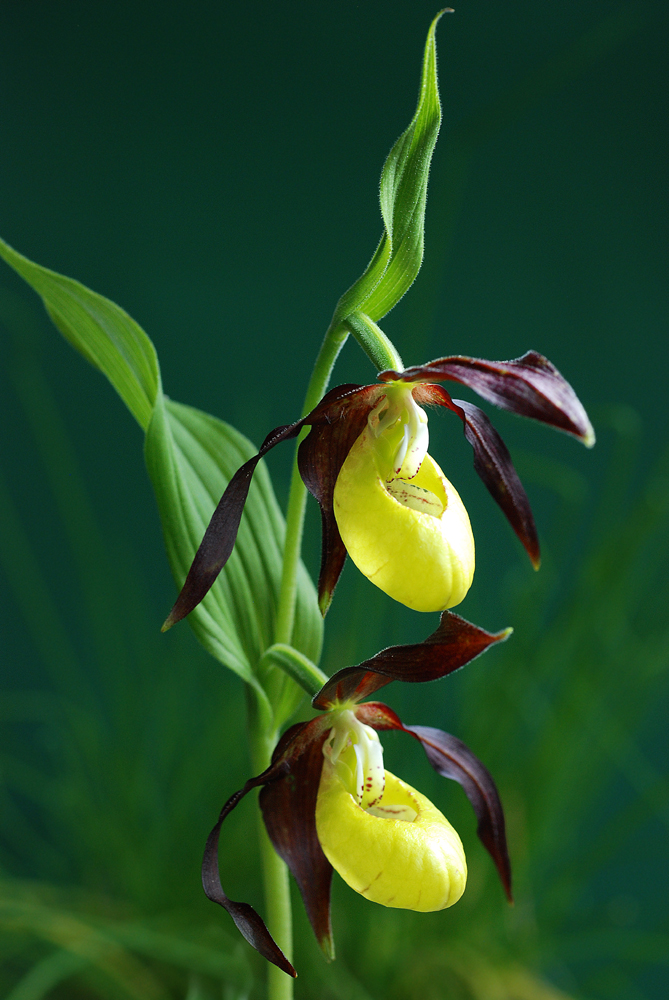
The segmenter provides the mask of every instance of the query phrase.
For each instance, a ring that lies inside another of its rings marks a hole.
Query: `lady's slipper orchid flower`
[[[272,430],[257,454],[235,473],[214,513],[177,600],[163,628],[170,628],[201,602],[232,552],[252,476],[258,461],[280,442],[297,436],[304,426],[312,429],[299,448],[298,463],[302,479],[321,506],[323,529],[322,561],[319,582],[319,603],[325,615],[348,551],[364,573],[390,595],[418,610],[439,610],[456,605],[468,591],[474,567],[473,543],[467,515],[455,490],[428,454],[427,420],[420,404],[438,404],[454,412],[463,423],[465,436],[474,449],[474,467],[509,520],[536,568],[539,564],[539,544],[529,502],[503,442],[482,410],[467,401],[453,399],[438,382],[453,381],[471,388],[490,403],[572,434],[591,447],[595,436],[584,409],[570,385],[546,358],[532,351],[515,360],[496,362],[460,356],[445,357],[419,367],[379,373],[380,383],[367,386],[343,385],[331,390],[311,412],[297,422]]]
[[[437,679],[457,669],[508,635],[509,629],[493,635],[446,611],[436,632],[422,643],[387,648],[364,663],[338,671],[313,699],[313,706],[324,713],[311,720],[291,726],[278,743],[270,767],[229,798],[206,844],[202,871],[205,893],[229,912],[243,935],[266,958],[292,976],[296,973],[251,905],[230,900],[221,887],[218,863],[218,843],[222,821],[251,789],[260,787],[260,805],[269,837],[297,881],[312,927],[327,957],[334,957],[330,915],[330,889],[333,867],[351,887],[371,900],[387,906],[427,911],[439,910],[454,904],[464,892],[467,870],[461,840],[442,813],[423,795],[384,769],[378,731],[394,729],[407,733],[422,744],[431,765],[440,774],[461,784],[478,818],[477,833],[496,864],[506,894],[511,900],[511,877],[502,806],[493,780],[486,768],[460,740],[435,728],[404,725],[392,709],[381,703],[360,701],[393,680],[420,682]]]

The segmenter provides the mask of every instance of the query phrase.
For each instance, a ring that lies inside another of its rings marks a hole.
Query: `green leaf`
[[[395,143],[383,168],[380,185],[380,204],[385,230],[372,260],[361,277],[341,298],[335,311],[333,326],[345,321],[351,313],[361,312],[377,322],[393,308],[412,284],[421,266],[423,254],[425,206],[429,168],[441,121],[441,111],[437,81],[435,32],[438,21],[445,11],[441,11],[432,22],[425,45],[419,98],[415,114],[408,128]]]
[[[257,451],[249,441],[225,423],[194,409],[173,402],[163,396],[157,357],[152,342],[130,316],[112,302],[75,281],[32,263],[0,240],[0,255],[41,295],[50,317],[69,342],[106,375],[146,433],[145,457],[158,502],[168,556],[177,585],[181,585],[213,511],[232,474]],[[277,504],[266,468],[260,463],[252,484],[233,555],[205,601],[189,616],[192,627],[206,649],[265,696],[254,673],[264,652],[272,644],[282,568],[285,522]],[[309,659],[319,659],[322,637],[322,622],[312,581],[300,565],[293,644]]]
[[[34,263],[0,240],[0,255],[42,298],[48,313],[61,334],[85,357],[108,378],[142,428],[146,431],[160,386],[160,378],[156,352],[150,340],[138,324],[123,310],[112,301],[90,290],[80,283]]]
[[[215,507],[233,473],[257,451],[248,440],[230,426],[203,412],[165,399],[158,402],[146,438],[145,457],[158,500],[168,557],[178,586],[183,581]],[[195,632],[206,649],[249,682],[262,653],[271,645],[280,585],[285,526],[264,463],[260,463],[252,483],[233,554],[205,599],[188,617]],[[319,656],[322,625],[311,581],[302,566],[296,616],[296,641],[304,654],[314,659]]]

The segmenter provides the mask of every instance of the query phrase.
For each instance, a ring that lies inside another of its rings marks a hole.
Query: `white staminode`
[[[385,786],[385,772],[383,760],[383,748],[375,730],[359,721],[351,709],[343,709],[335,716],[335,722],[323,747],[324,755],[334,767],[337,775],[359,806],[372,815],[383,818],[413,821],[418,813],[406,805],[382,803]]]
[[[414,400],[409,386],[395,384],[387,393],[369,415],[368,422],[374,436],[378,438],[399,423],[401,428],[401,438],[394,455],[392,470],[395,476],[407,480],[413,479],[418,473],[429,446],[429,433],[426,413]]]

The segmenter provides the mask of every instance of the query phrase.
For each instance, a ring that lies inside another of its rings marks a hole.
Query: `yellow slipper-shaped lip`
[[[461,896],[466,885],[467,869],[463,848],[458,834],[439,810],[423,795],[389,772],[385,772],[385,790],[379,807],[372,813],[359,806],[340,779],[331,763],[325,759],[321,777],[316,808],[317,833],[325,855],[349,886],[369,899],[386,906],[429,912],[451,907]],[[404,815],[416,814],[414,819],[393,819],[394,812]]]
[[[334,513],[343,542],[355,565],[377,586],[394,599],[417,611],[442,611],[461,603],[471,585],[475,565],[474,542],[468,515],[458,493],[429,454],[425,456],[418,472],[410,481],[396,479],[386,480],[379,469],[378,447],[368,426],[353,445],[339,473],[334,492]]]

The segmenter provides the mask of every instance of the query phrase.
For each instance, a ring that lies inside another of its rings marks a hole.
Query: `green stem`
[[[288,868],[274,850],[265,827],[260,810],[258,810],[258,824],[267,924],[274,939],[288,959],[292,962],[292,914]],[[269,731],[263,725],[253,701],[253,695],[249,691],[249,722],[251,751],[254,773],[260,773],[269,766],[273,749],[279,733]],[[293,1000],[293,979],[273,964],[268,964],[267,995],[268,1000]]]
[[[344,321],[330,327],[326,333],[316,360],[305,398],[302,417],[314,408],[326,392],[334,364],[350,332],[354,334],[358,342],[379,370],[389,369],[402,370],[403,366],[401,358],[391,342],[376,324],[367,316],[361,313],[353,313]],[[294,623],[297,580],[306,505],[306,491],[299,474],[296,457],[293,465],[286,521],[286,535],[284,549],[284,558],[275,636],[275,643],[291,644]],[[307,433],[306,428],[299,440]]]
[[[306,491],[299,474],[296,455],[293,465],[286,519],[286,532],[283,567],[275,634],[275,643],[291,644],[294,624],[298,571],[301,549],[306,500]],[[305,398],[302,415],[309,413],[318,403],[326,391],[335,362],[348,336],[348,331],[343,324],[328,328],[316,360]]]

